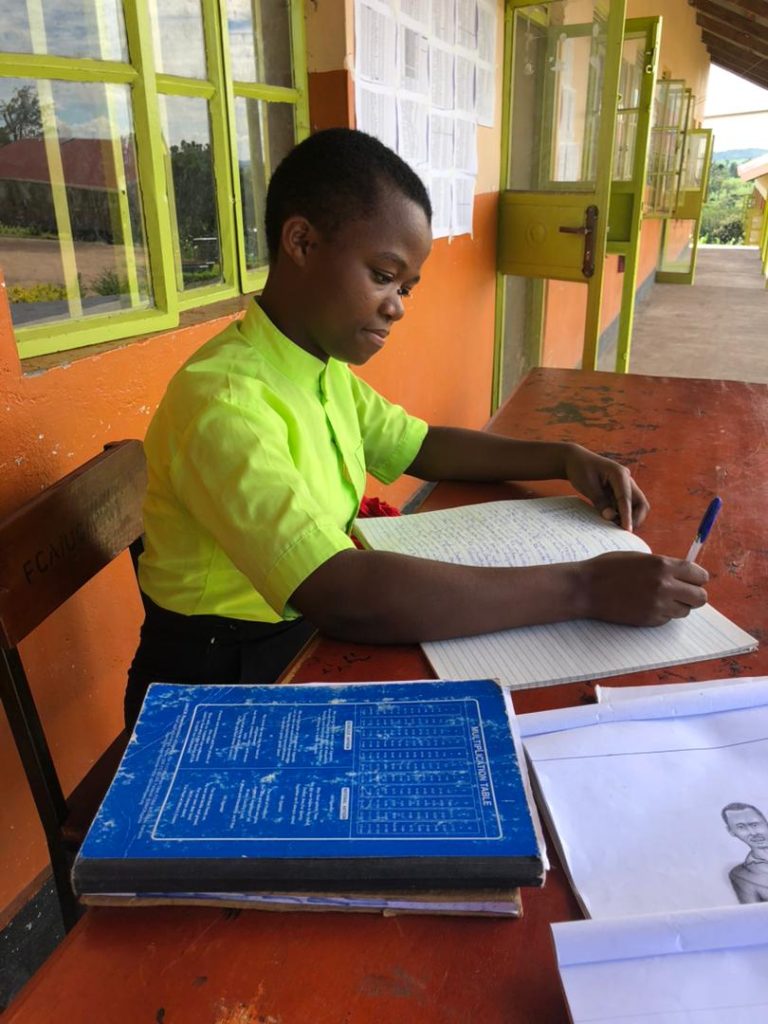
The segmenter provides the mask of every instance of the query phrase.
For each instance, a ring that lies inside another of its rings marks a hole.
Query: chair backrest
[[[116,443],[27,502],[0,523],[0,647],[11,649],[82,586],[138,538],[142,532],[141,507],[146,485],[146,466],[141,442],[133,440]]]
[[[146,487],[146,464],[141,443],[133,439],[107,446],[104,451],[21,506],[18,510],[0,522],[0,694],[47,840],[66,925],[72,924],[76,913],[71,892],[67,890],[67,866],[61,830],[68,808],[16,645],[126,548],[140,546],[142,531],[141,507]]]

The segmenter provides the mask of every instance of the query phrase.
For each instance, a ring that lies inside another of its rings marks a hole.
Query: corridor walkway
[[[636,311],[630,359],[630,373],[739,380],[768,383],[768,291],[761,273],[759,253],[755,247],[732,247],[706,246],[699,248],[695,284],[691,286],[654,283]]]

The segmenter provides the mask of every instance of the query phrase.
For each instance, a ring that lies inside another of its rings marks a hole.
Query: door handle
[[[559,226],[559,232],[569,234],[584,236],[584,247],[582,269],[584,277],[589,278],[594,275],[595,265],[595,233],[598,217],[598,207],[590,204],[585,211],[585,222],[583,226]]]

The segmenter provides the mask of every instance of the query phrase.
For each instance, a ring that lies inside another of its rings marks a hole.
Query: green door
[[[674,219],[665,219],[663,227],[659,268],[656,273],[656,280],[663,283],[693,284],[702,210],[707,189],[713,141],[712,129],[689,129],[685,135],[679,188],[674,213]]]
[[[503,155],[497,257],[497,354],[494,397],[497,404],[510,393],[526,364],[595,366],[600,325],[600,306],[608,220],[612,152],[626,0],[557,0],[531,5],[518,0],[507,0],[505,15],[505,65],[502,134]],[[575,356],[558,363],[547,348],[559,329],[566,333]],[[577,310],[582,334],[574,341],[573,322]]]

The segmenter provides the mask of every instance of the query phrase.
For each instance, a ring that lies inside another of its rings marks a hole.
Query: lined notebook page
[[[756,640],[709,605],[693,611],[686,619],[672,621],[660,627],[642,628],[585,620],[526,627],[454,640],[426,643],[422,646],[438,677],[462,679],[480,675],[498,678],[505,685],[517,689],[597,678],[728,656],[757,648]]]
[[[386,517],[356,520],[354,532],[368,547],[458,564],[481,566],[519,566],[581,560],[614,550],[650,551],[647,544],[638,537],[603,519],[595,509],[578,498],[551,498],[492,502],[397,517]]]
[[[756,640],[708,605],[682,620],[675,620],[656,628],[636,628],[586,620],[527,627],[473,637],[421,644],[439,677],[462,679],[490,676],[515,689],[597,678],[732,655],[756,649]],[[578,498],[549,498],[494,502],[399,517],[356,520],[355,533],[371,548],[462,564],[482,566],[520,566],[586,559],[611,550],[650,551],[643,540],[602,519],[596,510]]]

